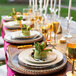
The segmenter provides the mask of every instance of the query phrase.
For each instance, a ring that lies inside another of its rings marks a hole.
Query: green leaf
[[[33,52],[35,52],[35,49],[33,49]]]
[[[45,45],[43,41],[41,44],[42,51],[45,47]]]
[[[52,49],[47,49],[43,51],[46,52],[51,51],[52,53]]]

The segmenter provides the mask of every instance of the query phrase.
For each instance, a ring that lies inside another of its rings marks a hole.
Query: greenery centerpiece
[[[30,36],[30,34],[31,26],[29,26],[25,24],[24,25],[22,29],[22,34],[25,36]]]
[[[34,59],[39,60],[43,60],[47,57],[47,53],[48,51],[52,51],[52,49],[45,48],[47,47],[45,43],[46,42],[38,43],[40,42],[36,42],[35,44],[34,42],[35,49],[33,49],[34,52],[33,57]]]

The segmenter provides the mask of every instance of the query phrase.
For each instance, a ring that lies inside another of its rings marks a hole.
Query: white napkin
[[[0,60],[5,60],[5,56],[4,47],[0,48]]]
[[[1,67],[0,65],[0,76],[7,76],[7,70],[6,65],[2,65]]]
[[[12,16],[4,16],[3,19],[12,19]]]
[[[25,21],[21,20],[21,24],[31,25],[31,21]]]
[[[14,26],[19,24],[15,21],[11,21],[9,22],[4,22],[3,25],[8,26]]]

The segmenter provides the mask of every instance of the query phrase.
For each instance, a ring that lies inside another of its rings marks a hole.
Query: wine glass
[[[59,22],[53,22],[53,27],[54,37],[54,41],[53,45],[56,45],[57,43],[57,34],[59,26]]]
[[[50,39],[48,41],[52,42],[51,41],[51,34],[53,30],[53,24],[51,23],[47,23],[47,25],[49,29],[48,32],[49,30],[49,37]]]
[[[48,36],[48,27],[45,25],[44,25],[40,27],[41,29],[41,31],[45,39],[45,42],[47,42]]]
[[[74,69],[74,64],[76,60],[76,45],[75,38],[73,38],[69,39],[69,41],[67,43],[67,47],[68,57],[73,61],[72,66],[72,71],[69,71],[65,74],[68,76],[76,76],[75,67]]]

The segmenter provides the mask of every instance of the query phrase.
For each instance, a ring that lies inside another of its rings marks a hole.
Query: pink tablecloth
[[[6,52],[7,46],[11,43],[7,43],[5,40],[4,43],[4,48],[6,59],[7,72],[7,76],[12,76],[16,73],[10,69],[7,64],[7,59],[8,61],[7,57],[7,53]],[[4,32],[6,29],[3,25],[4,20],[2,19],[1,18],[1,24],[2,32],[2,36],[3,40],[4,38],[5,33]]]

